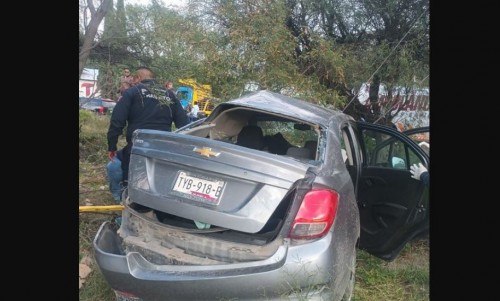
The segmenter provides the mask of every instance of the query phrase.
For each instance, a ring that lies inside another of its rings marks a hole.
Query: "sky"
[[[185,7],[187,4],[187,0],[158,0],[160,1],[166,6],[171,6],[175,9],[176,7],[181,8]],[[150,4],[150,0],[124,0],[124,5],[131,4],[137,4],[146,5]],[[102,31],[104,22],[101,22],[100,26],[99,27],[99,31]]]
[[[186,5],[187,4],[187,0],[159,0],[162,2],[167,6],[169,6],[169,5],[182,7]],[[137,4],[148,5],[150,2],[150,0],[125,0],[125,4]]]

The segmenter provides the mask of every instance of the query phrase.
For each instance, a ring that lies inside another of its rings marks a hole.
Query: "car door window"
[[[349,138],[347,130],[345,127],[342,131],[341,146],[341,150],[343,159],[347,167],[348,166],[353,166],[354,164],[351,147],[350,148]]]
[[[356,131],[350,124],[346,124],[341,130],[340,140],[341,154],[354,186],[355,190],[355,196],[357,193],[357,188],[360,169],[359,168],[362,161],[362,154],[359,150],[359,142],[356,137],[357,136]]]
[[[428,132],[424,133],[417,133],[409,135],[407,136],[414,141],[425,151],[427,155],[430,155],[429,150],[430,152],[430,133]]]
[[[412,164],[421,163],[421,161],[417,155],[412,149],[408,148],[406,144],[395,137],[391,135],[369,130],[365,130],[364,141],[367,158],[367,166],[374,166],[398,169],[409,169]]]

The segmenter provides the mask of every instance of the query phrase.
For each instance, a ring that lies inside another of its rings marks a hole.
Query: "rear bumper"
[[[139,298],[146,301],[161,300],[263,300],[331,300],[340,293],[331,291],[334,282],[339,287],[340,278],[335,277],[344,265],[333,262],[333,258],[338,258],[332,245],[332,233],[320,240],[297,246],[290,246],[287,241],[270,257],[264,260],[249,262],[218,265],[159,265],[153,264],[136,252],[125,254],[121,249],[121,239],[112,228],[110,223],[106,222],[102,224],[94,240],[95,256],[100,269],[107,281],[114,290],[130,293]]]

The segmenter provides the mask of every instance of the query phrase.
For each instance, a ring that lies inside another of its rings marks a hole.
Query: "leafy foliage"
[[[117,70],[125,65],[133,68],[143,64],[151,67],[162,81],[193,77],[197,82],[211,84],[213,95],[223,101],[243,94],[250,86],[290,94],[317,103],[343,109],[352,101],[357,101],[357,92],[363,83],[372,80],[372,84],[384,83],[388,87],[401,86],[410,88],[427,86],[429,70],[429,25],[428,0],[383,1],[379,0],[321,0],[310,2],[291,0],[190,0],[188,8],[183,11],[177,11],[164,7],[158,0],[146,5],[126,5],[124,18],[118,16],[119,0],[116,5],[117,20],[126,19],[126,34],[103,35],[101,47],[95,47],[95,52],[101,54],[93,56],[92,64],[99,67],[104,78],[101,82],[106,95],[114,96],[109,86],[113,85],[109,77],[119,77]],[[115,38],[114,46],[105,46],[105,42]],[[373,114],[383,114],[384,110],[378,110]],[[119,23],[115,28],[124,28]],[[370,120],[377,120],[377,115]]]

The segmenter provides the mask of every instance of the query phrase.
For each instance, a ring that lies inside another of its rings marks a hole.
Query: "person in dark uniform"
[[[151,129],[156,130],[171,131],[173,122],[178,129],[190,122],[188,117],[182,106],[173,91],[169,90],[155,80],[153,71],[147,67],[139,67],[135,76],[136,82],[132,87],[124,91],[120,99],[117,103],[112,113],[109,128],[107,133],[108,147],[108,157],[111,161],[116,155],[118,138],[122,133],[124,128],[127,127],[126,138],[127,143],[123,150],[121,163],[121,167],[123,172],[123,186],[127,186],[128,182],[128,173],[132,143],[132,133],[137,129]]]

